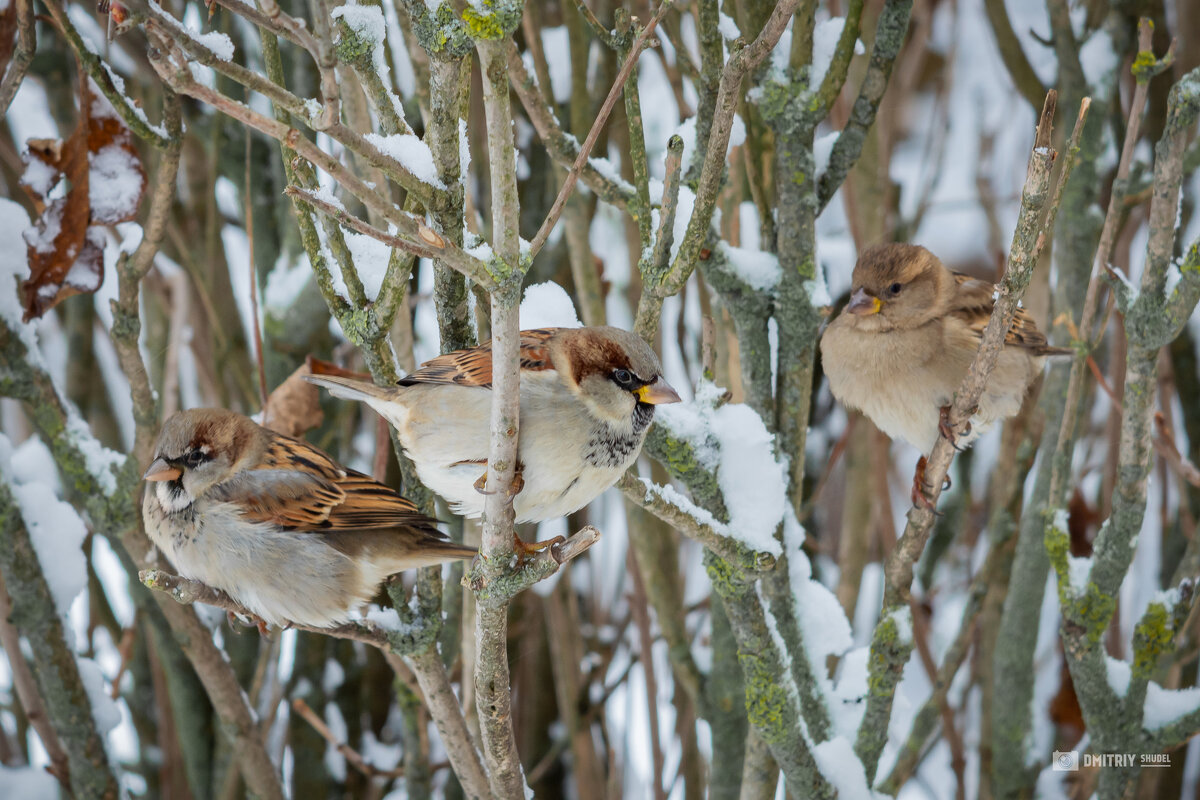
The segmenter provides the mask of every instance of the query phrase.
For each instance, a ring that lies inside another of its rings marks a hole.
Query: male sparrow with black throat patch
[[[165,422],[156,445],[155,458],[146,471],[143,516],[148,535],[183,576],[221,590],[268,624],[328,627],[349,620],[353,611],[371,599],[385,578],[403,570],[474,557],[475,549],[446,541],[431,519],[419,513],[413,504],[373,478],[344,467],[308,443],[269,431],[243,415],[220,409],[195,409],[176,413]]]
[[[864,250],[853,270],[851,302],[829,325],[821,340],[822,363],[833,395],[846,406],[860,410],[888,435],[911,443],[927,457],[945,426],[944,415],[972,362],[993,309],[993,284],[948,270],[927,248],[908,244],[886,244]],[[970,423],[970,429],[955,445],[968,444],[997,421],[1012,417],[1019,411],[1025,394],[1041,373],[1046,356],[1072,353],[1069,349],[1051,347],[1026,311],[1019,309]]]
[[[520,425],[518,439],[518,485],[513,504],[517,522],[535,522],[564,516],[586,505],[614,483],[637,458],[657,404],[679,402],[679,396],[662,378],[662,368],[653,350],[636,334],[610,327],[531,329],[520,334]],[[309,381],[328,388],[335,396],[366,402],[394,427],[422,482],[449,502],[456,512],[472,518],[482,514],[485,498],[480,492],[487,469],[491,405],[492,355],[490,343],[436,357],[391,388],[335,376],[306,376]]]

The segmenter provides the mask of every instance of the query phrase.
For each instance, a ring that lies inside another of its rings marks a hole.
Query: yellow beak
[[[871,315],[879,312],[883,302],[878,298],[867,294],[865,290],[860,288],[854,291],[851,296],[849,304],[846,307],[846,311],[852,314],[859,315]]]
[[[154,460],[148,468],[143,476],[144,480],[151,482],[157,482],[174,480],[178,478],[182,475],[182,470],[172,466],[164,459],[160,457]]]
[[[634,393],[641,402],[653,405],[675,403],[681,400],[680,396],[660,376],[653,382],[637,389]]]

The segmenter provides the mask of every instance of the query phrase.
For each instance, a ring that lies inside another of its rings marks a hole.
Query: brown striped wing
[[[958,288],[952,313],[961,319],[975,336],[981,339],[994,307],[993,286],[985,281],[960,273],[954,273]],[[1018,308],[1011,327],[1006,335],[1005,344],[1030,350],[1039,355],[1070,354],[1073,350],[1048,346],[1046,336],[1040,331],[1032,318],[1024,308]]]
[[[260,468],[243,472],[223,488],[225,499],[237,502],[243,509],[243,515],[254,521],[269,522],[294,531],[324,531],[381,528],[416,527],[440,537],[433,520],[420,513],[414,505],[387,486],[362,473],[342,467],[320,450],[303,441],[276,434],[272,439]]]
[[[399,381],[400,386],[409,386],[424,383],[449,384],[490,388],[492,380],[492,353],[491,340],[476,347],[452,352],[437,357],[425,363],[417,370]],[[547,370],[553,368],[546,343],[559,330],[558,328],[524,330],[520,334],[520,369],[525,370]]]

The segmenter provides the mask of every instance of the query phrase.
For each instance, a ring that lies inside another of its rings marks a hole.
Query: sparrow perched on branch
[[[564,516],[588,504],[615,481],[638,456],[657,404],[679,402],[679,395],[664,381],[658,357],[638,335],[612,327],[532,329],[520,333],[520,421],[514,507],[517,522],[535,522]],[[336,376],[310,376],[306,379],[329,389],[335,396],[366,402],[392,424],[423,483],[447,500],[457,513],[476,518],[483,512],[492,398],[492,352],[490,342],[477,347],[441,355],[389,388]]]
[[[908,244],[887,244],[869,248],[861,254],[852,274],[852,293],[847,307],[830,323],[821,340],[822,363],[834,397],[848,407],[860,410],[890,437],[906,440],[928,456],[940,434],[951,435],[946,418],[954,395],[966,375],[978,349],[993,308],[993,284],[950,270],[926,248]],[[1069,349],[1051,347],[1026,312],[1019,309],[970,423],[969,431],[954,444],[967,445],[994,423],[1016,415],[1028,390],[1041,373],[1046,355],[1071,354]]]
[[[373,478],[342,466],[308,443],[272,432],[240,414],[220,409],[197,409],[176,413],[165,422],[144,479],[149,482],[142,501],[146,532],[182,575],[223,591],[267,623],[281,626],[291,623],[323,628],[347,621],[354,610],[371,599],[385,578],[400,571],[475,556],[475,549],[446,541],[431,519],[419,513],[413,504]]]

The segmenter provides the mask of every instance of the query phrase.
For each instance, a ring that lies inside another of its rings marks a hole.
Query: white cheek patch
[[[157,499],[164,512],[169,514],[182,511],[192,504],[193,500],[181,484],[175,481],[159,481],[155,487]]]

